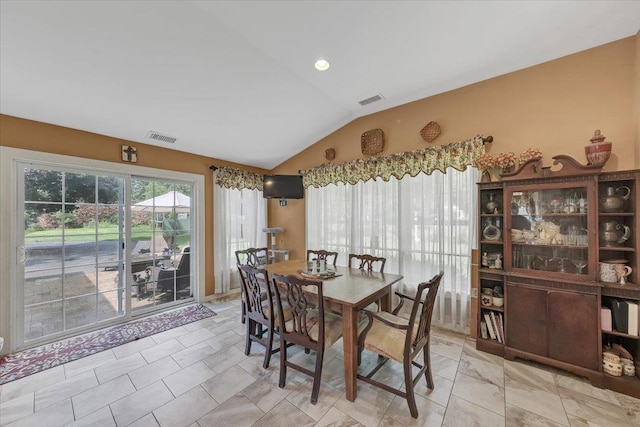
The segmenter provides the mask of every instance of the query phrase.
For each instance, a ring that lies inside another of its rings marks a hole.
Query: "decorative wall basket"
[[[441,129],[438,123],[434,121],[430,121],[427,125],[422,128],[420,132],[421,137],[427,142],[431,142],[435,140],[441,133]]]
[[[335,159],[336,154],[335,149],[331,148],[329,148],[325,150],[325,158],[330,161]]]
[[[374,129],[364,132],[361,136],[361,150],[364,155],[374,155],[379,153],[383,151],[384,145],[384,135],[382,129]]]

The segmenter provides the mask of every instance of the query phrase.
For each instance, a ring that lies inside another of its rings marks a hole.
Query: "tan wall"
[[[635,105],[634,114],[636,125],[635,136],[636,148],[636,152],[635,161],[636,165],[640,165],[640,30],[635,37],[635,45],[636,49],[635,52]]]
[[[138,148],[138,161],[135,165],[204,175],[205,185],[205,220],[206,228],[204,233],[205,251],[205,295],[212,295],[214,291],[213,240],[213,175],[209,168],[213,164],[220,166],[240,167],[260,173],[265,173],[266,171],[219,160],[155,146],[105,136],[0,114],[0,145],[4,146],[85,158],[113,162],[121,163],[121,145],[132,145]]]
[[[510,150],[518,154],[530,146],[543,150],[545,164],[551,164],[553,155],[567,154],[586,164],[584,149],[595,129],[601,129],[607,140],[613,142],[613,154],[603,170],[635,169],[639,167],[638,115],[633,113],[639,104],[634,94],[634,84],[638,79],[637,64],[638,48],[635,36],[559,59],[357,119],[280,165],[275,171],[279,173],[295,173],[299,170],[316,166],[324,163],[324,149],[332,147],[336,150],[335,162],[343,162],[363,157],[360,151],[360,135],[368,129],[380,128],[385,132],[386,146],[383,154],[415,150],[428,146],[419,135],[420,129],[431,120],[437,121],[442,128],[442,133],[432,145],[450,143],[471,138],[477,134],[492,135],[494,140],[487,150],[494,154]],[[292,256],[304,255],[305,246],[304,201],[297,201],[284,208],[271,200],[269,204],[269,226],[285,226],[285,232],[279,236],[279,246],[293,249]]]

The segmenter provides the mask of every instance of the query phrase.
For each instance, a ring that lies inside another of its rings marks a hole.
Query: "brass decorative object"
[[[329,148],[325,150],[325,158],[330,161],[335,159],[336,153],[334,148]]]
[[[441,134],[441,129],[438,123],[434,121],[430,121],[427,125],[422,128],[420,132],[421,137],[427,142],[432,142]]]
[[[374,155],[379,153],[383,151],[384,145],[384,135],[382,129],[374,129],[364,132],[361,136],[361,150],[364,155]]]

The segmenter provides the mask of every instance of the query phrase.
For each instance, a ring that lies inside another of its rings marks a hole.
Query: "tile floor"
[[[250,356],[244,356],[244,326],[239,321],[239,299],[212,302],[210,306],[219,315],[149,337],[0,386],[0,426],[202,426],[510,426],[640,426],[640,400],[613,392],[592,387],[584,380],[568,373],[522,361],[511,362],[475,350],[474,342],[468,338],[435,329],[431,348],[435,386],[433,391],[428,390],[424,379],[418,384],[419,419],[411,419],[405,400],[360,382],[356,402],[349,402],[344,397],[341,340],[327,352],[318,404],[310,405],[311,382],[308,377],[290,370],[285,389],[278,388],[278,356],[273,357],[269,370],[262,369],[262,348],[254,343]],[[401,381],[395,366],[389,364],[379,372],[390,383]],[[298,351],[293,357],[312,360],[314,356]],[[371,363],[376,356],[364,355],[363,364]]]

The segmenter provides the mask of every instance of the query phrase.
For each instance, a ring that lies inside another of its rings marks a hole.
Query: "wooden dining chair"
[[[386,264],[386,258],[382,257],[377,257],[367,254],[348,254],[348,264],[349,268],[358,268],[365,271],[373,271],[384,272],[385,262]]]
[[[413,418],[417,418],[418,414],[415,398],[414,389],[417,383],[424,373],[428,388],[433,389],[434,387],[430,363],[430,333],[432,316],[436,295],[443,275],[441,271],[429,281],[419,284],[416,295],[412,297],[396,292],[402,301],[407,300],[413,300],[411,312],[409,319],[397,316],[402,304],[398,305],[391,313],[382,312],[378,313],[366,312],[368,319],[366,326],[360,328],[358,336],[358,349],[360,353],[365,349],[376,353],[381,357],[378,364],[367,374],[357,374],[358,379],[406,399]],[[385,383],[373,379],[374,374],[390,359],[403,365],[405,390],[394,388]],[[414,360],[422,353],[422,365]],[[418,366],[419,370],[414,377],[412,366]],[[361,361],[361,354],[357,359]]]
[[[265,266],[268,262],[268,250],[265,246],[261,248],[251,248],[235,251],[235,255],[236,257],[238,269],[240,273],[240,266],[247,265],[257,268]],[[245,319],[246,312],[245,295],[242,289],[241,296],[241,323],[245,324],[246,318]],[[266,301],[266,293],[264,293],[263,297]],[[265,282],[265,288],[269,287]]]
[[[325,260],[325,265],[331,265],[336,266],[338,252],[334,252],[323,250],[307,250],[307,261],[311,261],[315,257],[318,261]]]
[[[291,368],[314,378],[310,402],[313,404],[317,402],[321,380],[324,352],[342,336],[342,318],[332,313],[324,311],[323,290],[323,282],[316,280],[308,280],[292,275],[285,276],[273,274],[270,284],[275,300],[280,323],[280,366],[279,387],[283,388],[286,382],[287,368]],[[288,359],[286,348],[290,342],[316,352],[315,368],[313,371],[293,362]],[[288,307],[291,314],[291,320],[286,322],[284,307]]]
[[[255,267],[260,267],[266,265],[268,262],[268,250],[265,246],[261,248],[251,248],[240,250],[235,251],[236,258],[238,266],[245,265],[249,265]]]
[[[382,257],[377,257],[367,254],[348,254],[349,268],[358,268],[364,271],[377,271],[383,274],[386,261],[386,258]],[[374,302],[365,307],[366,311],[380,312],[380,305],[378,302]]]
[[[279,351],[281,348],[273,348],[274,335],[277,331],[280,324],[280,320],[274,309],[275,305],[268,284],[269,283],[268,272],[263,269],[259,269],[249,265],[244,265],[239,267],[242,287],[242,291],[246,298],[245,303],[246,310],[245,317],[246,330],[245,351],[245,355],[249,355],[253,341],[262,344],[265,348],[265,354],[263,364],[263,368],[267,369],[269,367],[271,355]],[[289,311],[285,309],[284,316],[284,320],[288,322],[291,318]],[[266,301],[262,296],[266,294]]]

